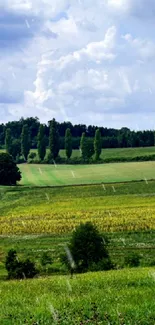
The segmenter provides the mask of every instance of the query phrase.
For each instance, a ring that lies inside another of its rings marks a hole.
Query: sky
[[[149,0],[10,0],[0,0],[0,124],[8,121],[17,120],[22,117],[38,116],[43,124],[55,117],[59,122],[70,121],[74,124],[79,123],[118,128],[127,127],[136,130],[155,129],[155,35],[154,31],[155,11],[155,0]]]

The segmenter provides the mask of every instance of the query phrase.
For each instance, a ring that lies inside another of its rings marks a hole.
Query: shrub
[[[6,258],[5,266],[8,273],[8,278],[11,279],[17,279],[32,278],[38,273],[37,269],[35,267],[34,263],[27,259],[24,261],[19,261],[17,255],[16,251],[11,249],[8,253],[7,257]]]
[[[92,263],[89,268],[89,271],[103,271],[103,270],[105,271],[110,270],[115,268],[114,264],[112,263],[110,258],[109,257],[105,257],[107,258],[104,258],[97,263]]]
[[[69,246],[69,251],[75,263],[77,271],[80,272],[86,271],[90,268],[92,264],[97,264],[105,259],[108,259],[110,264],[110,260],[109,255],[107,249],[107,239],[102,237],[95,226],[90,222],[88,222],[84,224],[80,224],[75,230],[72,235],[72,237]],[[63,260],[64,262],[68,259],[64,258]],[[106,260],[105,263],[106,265]]]
[[[131,267],[138,267],[140,264],[140,255],[136,253],[130,253],[129,255],[125,256],[124,262],[126,266]]]
[[[28,156],[28,159],[35,159],[37,155],[35,152],[30,152]]]
[[[44,266],[49,265],[47,264],[52,264],[52,259],[48,252],[43,252],[42,256],[41,257],[41,265]]]
[[[25,160],[23,156],[17,155],[16,158],[15,162],[17,163],[15,164],[20,164],[25,162]]]

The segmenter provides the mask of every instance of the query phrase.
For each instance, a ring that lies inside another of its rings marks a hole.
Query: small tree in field
[[[65,137],[65,145],[66,155],[68,159],[71,157],[72,153],[72,137],[70,129],[69,128],[66,130]]]
[[[12,146],[12,139],[11,132],[10,128],[8,128],[6,129],[5,138],[5,144],[6,152],[9,154],[11,154]]]
[[[102,237],[97,229],[91,222],[88,222],[84,224],[81,224],[77,227],[73,233],[70,243],[69,248],[74,261],[76,265],[77,271],[86,271],[90,268],[92,264],[97,264],[103,260],[104,259],[108,260],[109,262],[109,257],[107,249],[107,240]]]
[[[12,156],[6,153],[0,153],[0,185],[16,185],[17,181],[20,181],[21,177],[21,173],[20,173],[19,169],[14,161]]]
[[[26,161],[30,150],[31,143],[30,138],[30,134],[29,130],[28,125],[24,125],[22,129],[21,140],[21,150],[23,157],[24,155],[24,157]]]
[[[41,160],[44,160],[44,158],[46,154],[46,142],[44,130],[44,125],[41,124],[39,128],[38,137],[38,155]]]
[[[102,148],[102,143],[101,134],[99,129],[97,129],[95,135],[94,143],[95,159],[96,161],[99,160],[101,154]]]

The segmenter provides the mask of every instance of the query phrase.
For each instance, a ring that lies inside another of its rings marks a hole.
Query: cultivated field
[[[145,180],[155,179],[155,162],[137,162],[133,163],[116,163],[96,165],[38,165],[24,164],[18,165],[22,173],[22,180],[20,183],[21,185],[30,186],[54,186],[83,184],[106,183]]]
[[[72,230],[81,223],[89,220],[96,224],[101,233],[105,232],[110,240],[109,247],[112,260],[118,265],[121,265],[126,254],[134,251],[139,253],[141,257],[141,265],[146,265],[155,264],[155,260],[154,256],[155,248],[155,182],[151,181],[147,183],[144,181],[135,183],[98,185],[72,187],[40,188],[28,188],[24,187],[10,188],[0,188],[0,209],[1,213],[0,222],[0,275],[5,276],[4,262],[7,251],[11,248],[15,248],[20,256],[24,258],[28,257],[38,262],[43,251],[51,250],[55,262],[60,266],[59,258],[70,238]]]

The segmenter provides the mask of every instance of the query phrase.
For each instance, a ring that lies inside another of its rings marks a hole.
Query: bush
[[[106,258],[104,258],[97,263],[92,263],[89,268],[89,271],[107,271],[115,268],[114,264],[112,263],[110,258],[108,257]]]
[[[71,255],[76,266],[77,271],[80,272],[88,271],[90,267],[94,264],[103,263],[103,260],[107,259],[108,262],[105,260],[105,265],[107,264],[107,269],[108,267],[108,263],[110,267],[110,260],[109,255],[107,249],[107,243],[108,243],[107,239],[102,237],[95,226],[90,222],[88,222],[84,224],[81,224],[77,227],[73,233],[69,246],[69,254]],[[69,264],[67,260],[67,257],[63,257],[63,262],[67,264],[69,267]],[[70,258],[68,258],[68,259],[70,263]]]
[[[13,157],[7,153],[0,153],[0,185],[16,185],[17,181],[20,181],[21,179],[21,174],[19,170],[19,169],[14,161]]]
[[[38,272],[35,267],[34,263],[27,259],[24,261],[19,261],[17,255],[16,251],[11,249],[8,253],[7,257],[6,258],[5,266],[8,273],[8,279],[20,279],[29,278],[33,278]]]
[[[28,156],[28,159],[35,159],[37,155],[35,152],[30,152]]]
[[[52,259],[48,252],[43,252],[42,256],[41,257],[41,264],[43,267],[49,264],[52,264]]]
[[[16,161],[16,165],[17,164],[25,163],[25,160],[23,156],[17,155],[16,158],[15,163]]]
[[[136,253],[132,253],[126,256],[125,257],[124,262],[126,266],[131,267],[138,267],[140,264],[140,255]]]

